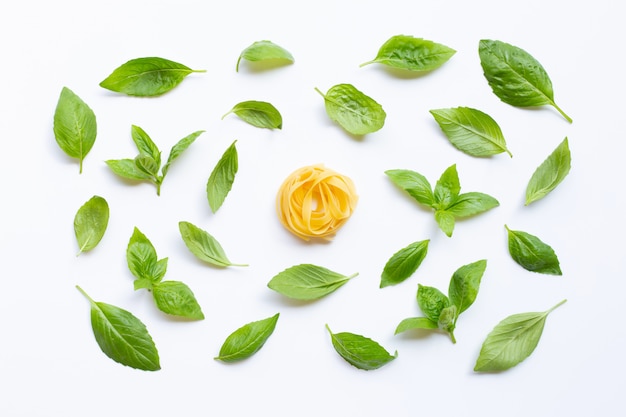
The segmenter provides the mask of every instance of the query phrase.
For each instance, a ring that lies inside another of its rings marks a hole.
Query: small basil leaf
[[[107,160],[105,161],[108,167],[117,175],[123,178],[128,179],[141,181],[142,180],[150,180],[151,176],[138,168],[136,164],[134,159],[127,159],[111,160]]]
[[[526,197],[525,206],[544,197],[557,187],[569,173],[571,166],[571,156],[567,136],[534,172],[530,179],[526,189]]]
[[[493,118],[485,113],[479,110],[467,107],[459,107],[455,108],[429,110],[449,140],[456,148],[471,156],[484,157],[506,152],[511,156],[510,152],[507,148],[505,139],[499,126]]]
[[[420,329],[429,330],[438,329],[438,323],[433,321],[428,318],[424,317],[415,317],[411,318],[408,318],[401,321],[396,328],[394,334],[398,334],[409,330]]]
[[[417,300],[418,304],[421,310],[426,316],[429,319],[434,322],[438,322],[441,313],[443,309],[450,306],[450,301],[446,295],[436,288],[419,284],[418,283]]]
[[[346,276],[335,272],[323,267],[310,264],[299,264],[286,269],[273,277],[268,284],[269,288],[281,294],[290,298],[302,300],[314,300],[325,296],[333,292],[346,283],[352,278],[358,275],[357,273],[350,276]]]
[[[401,188],[421,204],[428,206],[433,206],[434,202],[434,197],[431,185],[424,176],[416,172],[409,170],[403,170],[395,169],[385,171],[385,173],[391,180],[395,184]]]
[[[412,243],[396,252],[387,262],[383,270],[380,284],[380,288],[397,284],[404,281],[412,275],[421,264],[427,253],[429,240],[425,240]]]
[[[191,289],[184,283],[176,281],[161,281],[152,285],[152,294],[158,309],[167,314],[179,317],[187,318],[193,320],[204,320],[204,315]]]
[[[260,101],[245,101],[237,104],[227,113],[222,116],[222,119],[226,117],[229,113],[234,113],[243,120],[251,125],[261,128],[276,129],[282,129],[282,117],[280,113],[271,103]]]
[[[211,173],[207,182],[206,191],[209,204],[213,214],[220,208],[231,189],[234,182],[235,176],[238,170],[238,156],[235,144],[236,144],[236,139],[223,154]]]
[[[79,160],[79,173],[82,173],[83,161],[94,145],[97,133],[97,127],[96,118],[94,112],[83,100],[67,87],[63,87],[58,100],[54,115],[53,130],[57,144],[68,156]]]
[[[196,226],[186,221],[181,221],[179,224],[179,229],[182,239],[189,250],[199,259],[210,264],[221,267],[232,266],[248,266],[241,264],[234,264],[229,260],[220,244],[212,235]]]
[[[499,202],[494,198],[486,194],[477,192],[469,192],[458,195],[458,196],[454,201],[446,210],[448,212],[458,218],[467,217],[487,211],[500,205]]]
[[[91,250],[96,247],[103,237],[108,225],[109,217],[109,207],[107,202],[104,198],[95,195],[80,207],[74,218],[74,229],[79,249],[77,256],[84,252]]]
[[[236,362],[250,357],[260,350],[274,331],[279,317],[279,312],[273,316],[268,318],[246,324],[235,331],[228,336],[222,345],[219,354],[214,359],[226,362]]]
[[[194,70],[182,64],[166,59],[158,57],[145,57],[130,60],[118,67],[105,79],[100,84],[102,88],[132,96],[141,96],[145,97],[161,95],[171,90],[179,84],[190,74],[196,72],[205,72],[205,70]]]
[[[459,194],[461,188],[457,170],[456,168],[456,164],[454,164],[447,168],[436,183],[434,190],[434,198],[437,208],[444,210],[449,207]]]
[[[378,343],[370,339],[363,336],[347,332],[337,333],[333,333],[327,324],[326,327],[331,336],[331,341],[334,348],[339,355],[356,368],[364,370],[372,370],[377,369],[385,365],[394,360],[397,356],[397,350],[393,356]]]
[[[439,329],[448,333],[453,343],[457,343],[454,334],[455,325],[457,316],[458,316],[457,309],[455,305],[450,305],[442,310],[438,320],[437,325]]]
[[[129,269],[134,276],[139,279],[147,279],[153,282],[157,282],[162,279],[167,268],[167,257],[159,261],[154,247],[148,239],[139,229],[135,227],[127,247],[127,262]]]
[[[552,83],[546,71],[536,59],[523,49],[501,41],[484,39],[479,41],[479,55],[484,74],[495,95],[508,104],[519,107],[531,107],[545,105],[550,105],[557,109],[566,120],[571,123],[572,119],[559,108],[554,101],[554,95]]]
[[[526,232],[510,229],[505,225],[507,231],[509,252],[514,261],[528,271],[546,274],[557,275],[562,275],[558,258],[553,249],[537,237]]]
[[[542,334],[547,316],[555,309],[567,301],[564,300],[545,312],[538,312],[514,314],[500,321],[488,335],[483,343],[474,368],[475,372],[494,372],[507,370],[515,366],[530,356],[537,346]]]
[[[96,340],[103,353],[116,362],[136,369],[148,371],[155,371],[160,369],[160,364],[158,352],[154,343],[144,324],[130,312],[109,304],[94,301],[79,287],[75,287],[89,300],[91,308],[91,325]]]
[[[140,154],[135,157],[134,162],[139,171],[144,173],[154,180],[158,177],[158,172],[160,168],[156,161],[150,156],[142,154]]]
[[[164,178],[168,172],[170,167],[174,160],[175,160],[205,131],[203,130],[197,131],[183,138],[176,143],[171,149],[166,163],[162,169],[162,177]]]
[[[238,72],[241,59],[253,62],[264,61],[267,63],[290,64],[294,62],[292,54],[282,47],[268,40],[264,40],[260,41],[256,41],[241,52],[236,64],[236,72]]]
[[[327,115],[349,133],[360,136],[380,130],[384,125],[386,114],[381,105],[371,98],[360,91],[350,84],[339,84],[330,88],[325,95],[320,90],[316,88],[317,92],[324,97],[325,107]]]
[[[157,166],[157,171],[161,164],[161,153],[159,149],[150,137],[141,127],[132,124],[131,129],[131,137],[136,146],[138,150],[140,155],[144,156],[148,156],[152,158],[155,162]]]
[[[454,216],[451,212],[444,210],[436,210],[435,213],[435,219],[439,227],[448,237],[452,236],[456,221]]]
[[[450,301],[456,308],[456,318],[473,304],[477,296],[479,289],[482,277],[486,269],[487,264],[487,260],[481,260],[462,266],[455,271],[449,283],[448,294]]]
[[[396,35],[387,40],[380,48],[375,59],[361,64],[361,67],[369,64],[378,63],[395,68],[413,71],[430,71],[438,68],[446,62],[454,55],[456,51],[444,45],[436,43],[432,41],[405,35]]]

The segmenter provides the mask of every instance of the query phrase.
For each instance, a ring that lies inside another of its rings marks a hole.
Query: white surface
[[[11,2],[0,17],[3,56],[0,136],[3,142],[1,174],[3,188],[0,245],[3,260],[0,359],[0,416],[216,415],[473,415],[496,416],[613,415],[620,407],[625,367],[623,305],[625,286],[623,206],[623,69],[618,58],[626,33],[615,1],[530,1],[503,6],[503,2],[318,1],[308,4],[275,0],[208,3],[197,1]],[[304,244],[283,230],[274,213],[274,197],[279,184],[295,167],[320,162],[353,178],[361,197],[356,212],[331,244]],[[498,39],[524,48],[542,63],[553,81],[556,101],[575,121],[570,125],[553,109],[523,110],[499,102],[484,80],[477,52],[479,39]],[[453,163],[457,164],[462,190],[488,192],[501,202],[500,208],[458,223],[451,239],[437,228],[434,217],[396,189],[384,175],[385,169],[404,168],[422,172],[432,183]],[[458,319],[456,346],[444,334],[393,336],[395,327],[402,318],[421,315],[414,297],[418,282],[445,290],[455,268],[480,259],[489,260],[476,303]],[[101,353],[91,333],[88,303],[74,287],[78,284],[95,299],[126,308],[145,322],[160,351],[162,370],[152,373],[125,368]],[[199,322],[182,322],[160,315],[146,291],[133,291],[133,278],[126,265],[125,249],[135,225],[153,242],[159,256],[170,258],[166,279],[184,280],[196,294],[207,318]],[[545,310],[565,298],[569,301],[549,316],[540,344],[529,360],[497,376],[475,374],[472,369],[483,339],[497,322],[512,313]],[[140,56],[162,56],[208,72],[191,75],[172,92],[155,99],[130,98],[102,90],[97,84],[122,62]],[[427,110],[468,105],[487,112],[500,124],[512,154],[477,160],[458,151],[449,144]],[[166,155],[177,140],[196,130],[207,130],[172,167],[158,198],[151,184],[129,185],[113,175],[102,161],[136,155],[129,131],[132,123],[144,128]],[[381,44],[396,33],[425,37],[458,50],[443,67],[422,77],[400,77],[376,65],[359,68],[359,64],[373,58]],[[68,86],[92,107],[98,119],[98,138],[79,176],[77,163],[63,155],[53,139],[52,118],[61,87]],[[381,102],[388,114],[385,128],[358,141],[350,137],[326,117],[322,98],[315,92],[345,81]],[[303,305],[287,301],[265,287],[271,277],[286,267],[303,262],[316,263],[345,274],[359,272],[359,276],[325,299]],[[531,274],[515,264],[508,255],[504,225],[538,235],[557,251],[564,274],[560,277]],[[399,357],[379,370],[367,372],[352,368],[333,351],[325,324],[335,331],[349,331],[371,337]],[[281,312],[275,333],[253,358],[230,366],[213,360],[226,336],[238,326]],[[529,207],[523,207],[524,190],[531,173],[567,135],[573,158],[571,173],[552,194]],[[95,193],[108,199],[111,209],[109,228],[98,248],[77,258],[72,223],[77,208]],[[176,224],[185,219],[213,233],[232,260],[251,264],[248,268],[216,269],[196,261],[182,244]],[[205,197],[205,183],[220,154],[236,139],[241,164],[233,189],[216,215],[211,213]],[[400,285],[379,290],[380,271],[392,253],[411,242],[431,238],[429,254],[416,274]],[[252,72],[244,62],[236,74],[236,57],[253,41],[270,39],[293,53],[296,64],[264,72]],[[236,102],[250,99],[270,101],[283,113],[284,127],[279,132],[251,127],[233,115],[220,119]]]

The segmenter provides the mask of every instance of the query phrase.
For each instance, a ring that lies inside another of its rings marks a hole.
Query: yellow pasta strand
[[[334,235],[346,222],[352,214],[358,200],[355,188],[351,179],[332,170],[326,168],[321,164],[299,168],[288,176],[279,189],[276,200],[276,207],[279,218],[284,227],[297,236],[307,241],[311,238],[319,238],[330,240]]]

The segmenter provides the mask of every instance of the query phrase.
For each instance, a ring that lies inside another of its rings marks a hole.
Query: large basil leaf
[[[269,288],[281,294],[290,298],[302,300],[314,300],[325,296],[333,292],[345,284],[352,278],[358,275],[357,273],[347,276],[335,272],[320,266],[309,264],[299,264],[286,269],[273,277],[268,284]]]
[[[438,109],[430,110],[430,112],[445,134],[451,143],[458,149],[469,155],[480,157],[488,156],[506,152],[512,156],[506,145],[505,139],[499,126],[493,118],[487,114],[479,110],[467,107],[456,107],[458,108]]]
[[[558,258],[553,249],[548,245],[535,236],[525,232],[517,230],[511,230],[505,225],[508,237],[508,246],[509,252],[514,261],[528,271],[546,274],[557,275],[562,275]]]
[[[207,182],[206,191],[208,201],[213,214],[220,208],[231,189],[234,182],[235,176],[238,170],[238,156],[235,144],[236,144],[236,139],[223,154],[211,173]]]
[[[91,325],[96,340],[103,353],[116,362],[136,369],[148,371],[155,371],[160,369],[160,364],[158,352],[154,343],[144,324],[130,312],[115,306],[93,300],[79,287],[75,287],[89,300],[91,308]]]
[[[377,369],[385,365],[394,360],[397,356],[397,350],[393,356],[378,343],[369,338],[359,335],[347,332],[333,333],[327,324],[326,327],[331,336],[331,341],[334,348],[339,355],[349,363],[358,369],[367,370],[372,370]]]
[[[204,320],[204,315],[191,289],[184,283],[177,281],[161,281],[152,285],[152,294],[158,309],[167,314],[180,317],[187,318],[193,320]]]
[[[235,114],[247,123],[256,127],[271,129],[282,129],[282,117],[280,113],[271,103],[260,101],[245,101],[237,104],[228,112],[222,116],[222,119],[231,113]]]
[[[97,133],[97,127],[96,118],[94,112],[83,100],[67,87],[63,87],[58,100],[54,115],[53,130],[57,144],[68,156],[79,160],[79,173],[82,173],[83,161],[94,145]]]
[[[182,239],[189,250],[199,259],[210,264],[221,267],[232,266],[248,266],[243,264],[235,264],[230,261],[219,242],[211,235],[206,231],[186,221],[181,221],[179,224],[179,229]]]
[[[264,345],[275,329],[279,316],[279,312],[273,316],[268,318],[246,324],[235,331],[228,336],[222,345],[219,354],[214,359],[226,362],[236,362],[250,357],[260,350]]]
[[[384,125],[386,114],[381,105],[371,98],[360,91],[350,84],[339,84],[332,87],[324,94],[316,88],[317,92],[324,97],[325,107],[327,115],[349,133],[360,136],[380,130]]]
[[[421,264],[427,253],[429,240],[424,240],[412,243],[396,252],[387,262],[382,272],[380,286],[382,288],[387,286],[394,285],[404,281],[412,275]]]
[[[489,334],[483,343],[474,368],[478,372],[494,372],[506,370],[515,366],[530,356],[537,346],[542,334],[547,316],[555,309],[567,301],[564,300],[545,312],[522,313],[512,315],[499,322]]]
[[[241,52],[236,64],[236,70],[238,73],[240,62],[242,59],[253,62],[258,62],[282,64],[290,64],[294,62],[294,58],[291,53],[282,47],[268,40],[263,40],[261,41],[256,41]]]
[[[567,136],[534,172],[530,179],[526,189],[526,197],[525,206],[544,197],[557,187],[569,173],[571,166],[571,156]]]
[[[194,70],[182,64],[166,59],[158,57],[144,57],[130,60],[118,67],[106,78],[99,85],[106,89],[132,96],[159,96],[171,90],[183,81],[185,77],[194,72],[207,72],[204,70]]]
[[[444,45],[436,43],[432,41],[405,35],[396,35],[387,40],[380,48],[375,59],[361,64],[361,67],[369,64],[376,63],[382,64],[390,67],[412,71],[430,71],[438,68],[446,62],[455,54],[455,50]]]
[[[108,225],[109,217],[109,207],[107,201],[103,198],[99,196],[94,196],[81,206],[75,215],[74,220],[74,229],[79,248],[78,254],[91,250],[96,247],[103,237]]]
[[[508,104],[519,107],[529,107],[545,105],[550,105],[557,109],[562,116],[571,123],[572,119],[561,110],[555,103],[552,83],[546,71],[536,59],[523,49],[501,41],[484,39],[479,41],[479,55],[484,74],[495,95]]]

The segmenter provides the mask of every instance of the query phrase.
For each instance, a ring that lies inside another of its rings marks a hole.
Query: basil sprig
[[[77,256],[84,252],[89,251],[96,247],[103,237],[107,228],[109,219],[109,207],[107,201],[102,197],[95,195],[81,206],[75,215],[74,220],[74,229],[79,249]]]
[[[509,252],[513,260],[525,269],[532,272],[555,275],[562,275],[558,258],[551,246],[550,246],[537,237],[526,232],[510,229],[505,225],[507,231]]]
[[[377,369],[387,364],[396,359],[398,355],[397,350],[393,356],[377,342],[369,338],[356,334],[347,332],[333,333],[326,323],[326,327],[331,337],[331,342],[336,352],[351,365],[362,370],[372,370]]]
[[[75,286],[89,301],[91,308],[91,324],[94,336],[102,352],[111,359],[123,365],[140,370],[151,371],[156,371],[160,369],[160,362],[158,352],[153,340],[143,323],[129,311],[106,303],[94,301],[79,285]]]
[[[506,103],[518,107],[532,107],[546,105],[552,105],[570,124],[573,120],[555,103],[552,83],[547,73],[543,67],[534,57],[524,50],[516,46],[497,40],[482,39],[479,43],[479,56],[484,75],[496,96]]]
[[[54,115],[53,132],[58,146],[69,156],[79,160],[79,173],[82,173],[83,165],[83,161],[92,148],[95,142],[97,134],[97,128],[96,117],[92,109],[77,95],[67,87],[63,87],[58,100]]]
[[[268,318],[246,324],[229,335],[223,343],[218,355],[213,359],[225,362],[236,362],[250,357],[259,351],[264,345],[274,331],[279,317],[279,312],[273,316]]]
[[[438,68],[450,59],[457,51],[444,45],[432,41],[405,35],[396,35],[388,39],[380,48],[375,58],[360,65],[362,67],[374,63],[379,63],[394,68],[418,72],[431,71]]]
[[[118,67],[107,77],[99,85],[106,89],[132,96],[148,97],[161,95],[171,90],[183,81],[189,74],[194,73],[206,72],[206,70],[194,70],[180,63],[159,57],[143,57],[130,60]]]
[[[499,202],[494,198],[486,194],[477,192],[460,193],[461,187],[455,163],[445,170],[433,190],[427,179],[422,175],[414,171],[397,169],[385,171],[386,175],[398,186],[404,190],[421,204],[432,208],[435,212],[435,218],[440,228],[448,237],[452,236],[456,218],[467,217],[478,214],[499,206]]]
[[[526,190],[526,197],[525,206],[543,198],[556,188],[565,178],[569,173],[571,166],[571,155],[567,136],[540,165],[534,172],[529,181]]]
[[[209,205],[214,214],[222,205],[232,188],[238,168],[238,155],[236,147],[236,139],[224,152],[212,171],[208,179],[206,187],[206,193]]]
[[[507,370],[519,364],[531,355],[537,347],[544,329],[547,316],[558,307],[567,301],[563,300],[547,311],[514,314],[500,321],[488,335],[484,341],[474,367],[475,372],[495,372]]]
[[[241,59],[252,62],[258,62],[266,64],[271,68],[272,64],[278,65],[291,64],[295,61],[293,55],[284,48],[268,40],[264,40],[260,41],[256,41],[241,52],[236,64],[236,71],[238,73]]]
[[[260,101],[245,101],[237,104],[228,112],[222,116],[222,120],[229,114],[233,113],[249,124],[259,128],[276,129],[282,129],[282,117],[280,113],[271,103]]]

